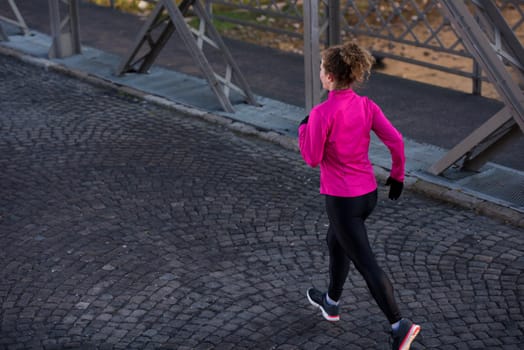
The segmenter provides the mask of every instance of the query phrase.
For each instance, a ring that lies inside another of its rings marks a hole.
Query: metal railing
[[[442,14],[438,0],[319,0],[318,5],[318,15],[321,43],[325,46],[347,40],[358,40],[371,50],[376,57],[388,58],[472,79],[472,94],[481,94],[481,82],[485,79],[478,65],[464,47],[462,41]],[[249,30],[270,33],[283,38],[279,41],[292,40],[295,44],[295,50],[304,52],[304,37],[308,35],[304,31],[304,4],[309,5],[309,1],[299,0],[202,0],[214,21]],[[524,31],[524,0],[495,0],[496,4],[514,31]],[[454,58],[469,59],[464,65],[450,65]],[[270,42],[264,42],[264,35],[258,35],[258,44],[270,46]],[[445,54],[446,62],[441,62],[436,58],[437,54]],[[114,0],[110,0],[110,4],[114,8]],[[151,3],[155,0],[145,0]]]
[[[480,95],[483,76],[481,70],[464,47],[461,39],[450,25],[448,19],[443,17],[438,0],[321,0],[317,9],[322,44],[327,45],[355,39],[367,46],[377,57],[385,57],[465,77],[472,79],[472,92]],[[228,0],[205,0],[206,6],[214,20],[248,28],[280,34],[295,39],[304,40],[304,0],[260,0],[256,1]],[[497,6],[515,31],[524,31],[524,0],[497,0]],[[442,53],[448,55],[452,61],[454,57],[471,59],[470,64],[460,67],[453,67],[435,60],[435,53]],[[405,53],[405,46],[411,47],[410,55]]]
[[[301,30],[303,23],[302,1],[295,0],[281,1],[249,1],[205,0],[207,11],[211,13],[214,20],[250,27],[258,30],[282,34],[291,37],[302,38]]]
[[[330,45],[357,38],[375,53],[407,62],[473,78],[477,83],[473,86],[480,89],[480,66],[485,71],[486,79],[493,83],[504,105],[502,109],[458,144],[427,171],[437,176],[461,160],[463,169],[478,170],[494,153],[524,131],[524,48],[522,44],[522,35],[524,24],[524,0],[397,0],[370,0],[366,1],[344,0],[279,1],[271,0],[207,0],[203,9],[201,0],[181,0],[177,6],[174,0],[158,0],[158,4],[167,9],[171,19],[165,32],[171,33],[170,24],[177,22],[179,32],[185,33],[186,42],[192,43],[194,57],[201,58],[202,43],[209,38],[206,33],[220,39],[208,14],[213,12],[215,21],[227,19],[227,14],[242,14],[229,22],[301,39],[304,51],[306,110],[320,102],[319,65],[319,54],[323,45]],[[49,0],[53,43],[50,54],[59,57],[80,52],[79,48],[77,10],[79,0]],[[473,74],[449,67],[449,63],[427,62],[425,53],[419,57],[407,57],[395,51],[406,45],[419,49],[468,58],[475,62]],[[199,30],[191,29],[176,7],[192,3],[195,14],[200,18]],[[210,84],[224,83],[225,92],[236,86],[229,80],[232,72],[230,64],[226,69],[225,77],[215,75],[209,70]],[[68,5],[68,16],[62,17],[59,3]],[[145,33],[157,25],[155,20],[142,29]],[[150,19],[156,18],[162,14],[162,8],[157,6],[158,13],[152,12]],[[164,45],[160,42],[151,47],[153,53]],[[1,30],[2,41],[9,39]],[[224,45],[220,45],[223,52],[228,53]],[[141,35],[147,40],[151,39],[150,35]],[[205,67],[210,66],[202,59]]]

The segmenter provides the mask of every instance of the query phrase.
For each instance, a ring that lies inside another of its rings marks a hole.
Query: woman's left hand
[[[400,196],[402,192],[403,188],[403,183],[404,182],[398,181],[389,176],[385,184],[386,186],[390,186],[389,197],[389,199],[393,200],[397,200]]]

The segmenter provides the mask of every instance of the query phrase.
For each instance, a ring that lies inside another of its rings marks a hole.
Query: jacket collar
[[[354,94],[354,91],[350,88],[346,88],[348,89],[333,90],[329,92],[328,96],[329,98],[331,97],[349,95]]]

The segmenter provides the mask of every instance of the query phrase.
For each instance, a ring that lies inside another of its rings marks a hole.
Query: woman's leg
[[[342,295],[343,287],[349,272],[350,266],[350,261],[343,247],[339,243],[331,224],[328,229],[327,238],[327,242],[329,253],[330,262],[329,263],[329,271],[330,279],[328,291],[329,297],[333,300],[338,301]]]
[[[391,324],[401,320],[400,312],[394,297],[393,288],[389,279],[378,265],[370,246],[364,221],[374,209],[377,199],[377,192],[375,191],[364,196],[349,198],[326,196],[326,204],[327,212],[330,222],[330,227],[340,247],[345,251],[346,255],[353,263],[365,280],[370,291],[377,303],[388,319]],[[342,274],[336,271],[343,271],[344,267],[340,263],[340,259],[334,259],[334,266],[330,267],[331,275],[338,279],[333,282],[334,290],[329,289],[329,295],[337,293],[337,289],[345,280],[341,281]]]

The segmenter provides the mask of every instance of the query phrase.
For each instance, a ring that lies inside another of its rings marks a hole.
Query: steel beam
[[[464,44],[470,53],[474,57],[486,74],[505,103],[510,109],[513,116],[520,127],[524,132],[524,95],[518,86],[506,70],[503,63],[496,53],[463,1],[444,0],[440,0],[443,10],[457,31],[461,33]],[[507,24],[503,19],[503,23],[498,24],[502,26],[507,26]]]
[[[479,8],[479,21],[475,20],[463,0],[440,0],[441,8],[445,15],[450,21],[456,31],[460,33],[465,47],[484,71],[504,102],[505,108],[494,116],[462,141],[427,170],[437,176],[464,157],[463,168],[478,170],[503,145],[509,142],[519,134],[516,130],[524,131],[524,94],[507,70],[502,60],[511,61],[518,67],[521,75],[524,56],[524,50],[498,9],[490,0],[479,0],[474,2]],[[493,35],[497,42],[492,44],[478,23],[484,23],[484,27],[493,28]],[[502,47],[509,49],[509,53],[501,50]]]
[[[29,34],[29,30],[27,25],[16,4],[15,0],[8,0],[9,3],[13,12],[14,13],[17,20],[17,22],[13,23],[23,30],[25,36]]]
[[[508,108],[504,108],[497,113],[449,151],[446,155],[430,167],[428,171],[433,174],[437,175],[441,173],[459,160],[465,157],[463,167],[466,170],[477,171],[487,160],[494,150],[489,149],[503,138],[507,131],[511,131],[516,125]]]
[[[487,144],[475,147],[475,153],[471,155],[466,153],[462,167],[463,170],[470,171],[480,171],[481,167],[485,165],[494,155],[498,154],[519,139],[522,135],[520,128],[518,126],[513,119],[499,129],[483,142]]]
[[[328,43],[327,41],[328,46],[337,45],[341,43],[341,23],[340,4],[340,0],[328,0],[327,11],[326,10],[328,22]]]
[[[320,33],[318,11],[319,13],[318,0],[312,0],[303,2],[304,18],[304,55],[305,77],[305,107],[308,112],[321,101],[321,87],[319,75],[320,73],[320,64],[321,60],[320,55]]]
[[[215,45],[217,45],[224,58],[228,65],[226,75],[228,76],[223,83],[225,84],[225,88],[232,88],[245,95],[246,99],[249,104],[257,106],[259,105],[245,78],[229,50],[227,48],[220,35],[214,26],[211,19],[200,1],[196,1],[193,6],[196,13],[204,24],[210,38]],[[236,85],[230,83],[232,77],[231,74],[234,74],[240,86],[240,90]],[[199,47],[202,49],[203,42]]]
[[[20,12],[16,4],[15,0],[8,0],[8,2],[12,11],[15,16],[16,20],[11,19],[3,16],[0,16],[0,21],[3,21],[13,25],[21,29],[22,30],[24,35],[28,35],[30,31],[25,22],[23,17]],[[1,41],[3,37],[4,39],[2,40],[8,40],[8,38],[5,32],[0,28],[0,39]],[[0,26],[1,27],[1,23]]]
[[[235,112],[228,95],[232,89],[244,95],[248,104],[258,105],[254,96],[239,68],[220,36],[199,0],[184,0],[177,6],[175,0],[159,0],[156,6],[141,29],[130,53],[124,57],[117,69],[116,74],[120,75],[130,72],[144,73],[148,71],[171,36],[177,31],[187,49],[207,80],[210,87],[216,96],[224,110],[228,112]],[[226,62],[226,72],[224,77],[215,73],[205,55],[202,47],[206,43],[218,49]],[[200,30],[193,33],[184,19],[191,7],[200,21]],[[164,25],[156,40],[153,36],[153,30]],[[233,76],[239,84],[239,87],[232,82]],[[146,51],[144,55],[138,58],[138,53]]]
[[[172,21],[166,21],[163,17],[163,11],[165,7],[162,3],[158,3],[148,17],[136,38],[131,51],[123,58],[117,68],[116,73],[118,75],[122,75],[127,72],[133,72],[146,73],[175,30]],[[165,27],[157,40],[155,41],[151,34],[153,30],[162,23],[164,23]],[[145,44],[150,45],[149,50],[142,56],[137,58],[138,53],[143,49]]]
[[[81,53],[81,49],[79,29],[79,13],[78,15],[79,4],[78,0],[67,0],[63,1],[67,7],[67,14],[62,18],[60,10],[60,0],[48,0],[49,7],[52,43],[49,53],[49,57],[54,58],[62,58]]]
[[[223,109],[228,112],[233,113],[234,109],[229,99],[220,87],[220,84],[215,75],[207,59],[203,53],[198,47],[185,21],[182,13],[176,5],[170,0],[164,0],[163,2],[171,18],[176,29],[193,58],[204,74],[210,87],[217,97]]]
[[[493,26],[499,32],[502,37],[501,42],[505,44],[505,49],[510,50],[509,54],[513,57],[510,58],[506,56],[501,47],[494,47],[503,58],[510,59],[515,63],[515,58],[521,65],[520,69],[523,70],[522,64],[524,60],[524,48],[515,33],[509,26],[494,2],[490,0],[477,0],[473,2],[481,5],[477,7],[486,17],[488,17],[490,22]]]

